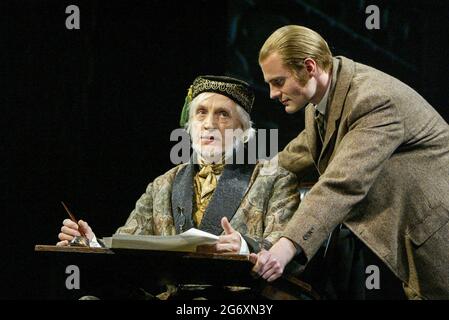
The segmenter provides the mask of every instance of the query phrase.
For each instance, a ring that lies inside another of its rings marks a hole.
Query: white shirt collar
[[[319,111],[322,115],[325,115],[329,98],[330,91],[334,89],[336,84],[337,72],[339,65],[339,60],[334,58],[333,61],[332,72],[332,76],[331,81],[327,89],[325,94],[318,104],[314,105],[315,109]]]

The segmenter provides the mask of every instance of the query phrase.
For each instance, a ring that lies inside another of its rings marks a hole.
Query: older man
[[[254,102],[254,93],[247,83],[234,78],[217,76],[199,76],[192,84],[183,110],[181,124],[186,127],[191,136],[194,153],[191,163],[178,165],[149,184],[125,223],[117,232],[123,234],[150,235],[173,235],[194,227],[220,236],[218,242],[212,250],[219,253],[242,253],[259,252],[261,242],[266,250],[279,239],[283,230],[299,203],[297,178],[283,168],[276,168],[268,174],[261,174],[262,164],[229,164],[234,152],[243,146],[254,134],[249,115]],[[92,243],[96,242],[95,234],[86,221],[79,221],[79,225],[66,218],[61,229],[58,245],[66,245],[83,231]]]
[[[259,60],[265,80],[270,85],[270,98],[279,100],[285,107],[286,112],[294,113],[306,106],[305,129],[279,155],[280,164],[300,176],[309,170],[318,170],[320,178],[304,199],[278,242],[267,252],[261,253],[255,268],[265,279],[274,280],[281,274],[284,266],[297,253],[310,260],[327,236],[339,223],[343,223],[380,258],[401,281],[409,298],[449,298],[449,252],[448,248],[449,228],[449,125],[423,97],[402,82],[382,72],[344,57],[333,57],[325,40],[313,30],[300,26],[286,26],[274,32],[267,40],[260,51]]]

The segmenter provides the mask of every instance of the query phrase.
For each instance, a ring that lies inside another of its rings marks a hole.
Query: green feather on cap
[[[188,90],[187,96],[185,97],[185,101],[182,109],[180,121],[180,126],[184,128],[189,119],[189,116],[190,104],[192,100],[192,85],[191,85]]]

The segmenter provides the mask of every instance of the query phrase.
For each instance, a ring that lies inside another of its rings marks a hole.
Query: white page
[[[193,228],[192,228],[181,234],[170,236],[135,235],[117,234],[113,235],[113,237],[103,238],[103,241],[108,248],[136,249],[149,250],[179,251],[190,252],[195,252],[198,245],[211,245],[216,243],[218,239],[218,236]]]

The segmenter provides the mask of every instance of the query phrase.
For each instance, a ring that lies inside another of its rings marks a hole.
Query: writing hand
[[[55,245],[60,246],[67,246],[72,239],[76,236],[81,236],[80,231],[84,233],[87,238],[88,238],[90,242],[95,235],[90,227],[86,221],[80,220],[76,223],[70,219],[65,219],[61,228],[61,232],[59,233],[58,237],[60,241]]]

